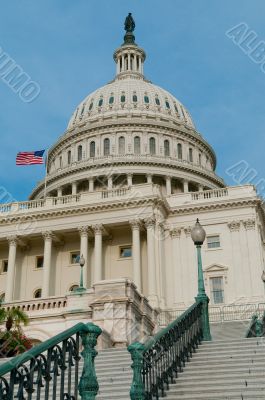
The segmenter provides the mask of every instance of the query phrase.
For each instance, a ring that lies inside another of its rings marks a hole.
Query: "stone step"
[[[209,372],[202,374],[197,373],[197,374],[186,372],[179,374],[176,380],[177,384],[186,382],[190,383],[191,382],[197,382],[201,383],[205,380],[206,382],[219,381],[225,381],[230,383],[231,381],[236,380],[244,381],[247,380],[260,379],[265,380],[265,376],[264,369],[260,368],[259,370],[254,370],[250,372],[248,371],[233,371],[222,372],[221,373],[219,369],[216,373],[209,374]]]
[[[250,390],[246,392],[244,391],[239,391],[241,390],[231,393],[228,392],[214,393],[213,392],[207,393],[183,394],[182,393],[181,397],[176,397],[176,395],[169,392],[168,390],[166,399],[169,400],[176,400],[180,398],[182,400],[257,400],[262,399],[264,400],[264,392],[262,391],[258,393],[258,392],[254,390]]]
[[[265,384],[257,386],[255,384],[246,386],[242,384],[233,384],[228,387],[224,384],[221,385],[219,384],[212,387],[204,387],[202,392],[197,386],[181,387],[177,385],[171,386],[169,392],[172,397],[173,393],[176,396],[190,395],[195,394],[202,393],[209,398],[210,394],[218,394],[223,393],[223,395],[227,393],[227,395],[237,393],[241,394],[245,393],[246,394],[250,391],[254,392],[258,394],[262,394],[265,395]]]

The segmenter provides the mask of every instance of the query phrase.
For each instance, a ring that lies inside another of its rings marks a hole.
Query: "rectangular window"
[[[73,264],[79,264],[80,258],[80,252],[78,251],[74,252],[71,252],[70,255],[70,263]]]
[[[217,248],[221,247],[220,246],[220,236],[218,235],[214,235],[216,236],[211,236],[207,237],[207,245],[208,249]]]
[[[2,265],[1,272],[3,273],[7,273],[8,269],[8,260],[2,260]]]
[[[120,247],[120,258],[128,258],[132,257],[132,247],[130,246],[122,246],[124,247]]]
[[[42,256],[37,256],[36,259],[36,268],[38,269],[43,268],[44,261],[44,257]]]
[[[224,303],[224,296],[223,281],[223,277],[213,277],[215,278],[210,278],[211,297],[213,304],[219,304]]]

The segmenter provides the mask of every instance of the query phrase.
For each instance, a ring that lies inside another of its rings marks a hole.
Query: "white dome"
[[[193,122],[186,108],[173,96],[165,90],[142,78],[138,78],[133,75],[127,76],[122,79],[116,79],[108,84],[98,89],[86,97],[79,105],[72,116],[68,125],[68,129],[70,129],[101,114],[113,116],[113,113],[124,115],[129,113],[129,118],[131,113],[139,111],[148,114],[166,117],[173,118],[191,128],[195,129]]]

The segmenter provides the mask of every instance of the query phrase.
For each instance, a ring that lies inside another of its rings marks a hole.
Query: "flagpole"
[[[47,191],[47,183],[48,167],[48,163],[49,151],[49,147],[47,150],[46,163],[45,178],[44,193],[44,200],[46,199]]]

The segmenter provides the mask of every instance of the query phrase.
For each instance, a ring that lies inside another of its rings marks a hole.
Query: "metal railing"
[[[209,318],[212,323],[249,320],[254,314],[258,314],[260,318],[265,310],[265,303],[251,303],[249,304],[235,304],[220,306],[209,306]],[[167,325],[174,320],[183,313],[184,309],[168,309],[161,312],[158,319],[159,326],[163,327]]]
[[[132,359],[133,379],[130,392],[130,396],[131,400],[147,400],[158,399],[165,396],[165,391],[169,389],[169,384],[174,382],[174,380],[183,369],[186,362],[190,359],[203,338],[203,302],[197,302],[187,310],[166,328],[162,330],[152,338],[145,344],[135,343],[129,346],[128,350],[131,354]]]
[[[78,391],[82,399],[89,399],[94,400],[98,392],[98,384],[95,371],[94,359],[97,354],[95,347],[97,343],[97,338],[101,333],[101,329],[92,323],[78,323],[77,325],[40,344],[21,355],[14,358],[0,366],[0,400],[11,400],[15,399],[22,400],[50,400],[65,399],[78,400]],[[82,374],[80,374],[80,354],[84,360]],[[80,347],[84,348],[80,353]],[[89,392],[90,397],[87,397]]]

